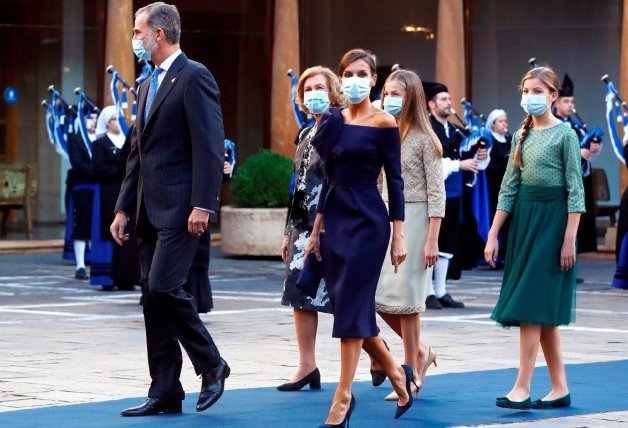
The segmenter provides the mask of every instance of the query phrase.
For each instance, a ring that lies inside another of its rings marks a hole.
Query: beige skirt
[[[390,260],[390,243],[385,261],[382,268],[375,297],[377,312],[402,315],[419,313],[425,311],[425,302],[432,277],[433,268],[424,269],[424,249],[428,234],[429,222],[427,202],[405,203],[405,213],[404,230],[407,253],[406,260],[400,265],[396,274]]]

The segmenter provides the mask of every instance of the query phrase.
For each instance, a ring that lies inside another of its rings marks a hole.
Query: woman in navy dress
[[[404,203],[400,159],[400,136],[394,117],[372,105],[369,99],[370,91],[376,80],[376,68],[374,58],[367,50],[355,49],[344,54],[339,66],[339,74],[342,80],[342,90],[350,105],[346,110],[330,109],[324,114],[312,143],[323,160],[325,167],[325,174],[314,227],[305,248],[306,258],[311,253],[320,260],[319,236],[324,224],[326,245],[323,252],[326,280],[334,314],[333,336],[341,339],[341,372],[339,382],[326,423],[323,427],[347,425],[356,401],[350,391],[362,346],[385,371],[399,397],[395,418],[401,416],[413,403],[409,393],[413,375],[411,366],[398,366],[379,336],[375,313],[375,292],[390,238],[390,221],[393,225],[390,261],[396,267],[405,260],[406,252],[403,235]],[[389,213],[377,188],[377,179],[383,166],[389,191]]]

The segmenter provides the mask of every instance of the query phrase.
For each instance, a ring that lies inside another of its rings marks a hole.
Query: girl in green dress
[[[498,255],[498,233],[508,216],[512,215],[502,288],[491,318],[506,327],[520,326],[520,365],[515,385],[507,395],[497,399],[496,406],[519,409],[563,407],[571,404],[560,345],[559,325],[566,325],[573,321],[577,273],[576,258],[576,236],[581,213],[585,212],[580,160],[580,146],[576,134],[569,126],[553,116],[550,107],[558,96],[559,81],[553,70],[547,67],[537,67],[525,74],[521,82],[522,97],[521,104],[527,115],[521,128],[514,135],[508,165],[501,187],[497,209],[485,248],[485,259],[493,268]],[[530,384],[540,343],[550,374],[552,389],[544,398],[530,402]]]

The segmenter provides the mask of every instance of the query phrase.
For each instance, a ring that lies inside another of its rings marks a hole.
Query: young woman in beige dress
[[[427,114],[425,96],[421,80],[416,73],[406,70],[398,70],[391,74],[385,82],[382,100],[383,108],[397,118],[401,136],[401,160],[406,218],[405,236],[408,254],[406,263],[400,266],[396,274],[394,268],[385,262],[382,268],[376,295],[376,309],[381,318],[403,339],[405,364],[414,368],[414,379],[418,387],[413,387],[413,391],[417,394],[423,383],[427,369],[432,363],[436,365],[436,353],[420,339],[420,313],[425,311],[425,302],[432,277],[433,266],[438,259],[438,238],[441,221],[445,213],[445,190],[441,158],[442,147],[430,124]],[[386,180],[382,180],[382,194],[384,201],[388,200]],[[399,399],[394,391],[385,399],[393,401]]]

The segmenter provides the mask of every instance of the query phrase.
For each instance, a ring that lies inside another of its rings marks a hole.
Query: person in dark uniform
[[[459,130],[447,119],[452,113],[451,107],[452,103],[447,87],[443,84],[423,81],[423,84],[430,113],[430,122],[443,147],[443,170],[445,179],[446,201],[445,216],[441,225],[438,244],[440,256],[434,267],[434,279],[426,300],[426,307],[430,309],[440,309],[444,307],[463,308],[464,304],[454,299],[446,291],[446,278],[451,259],[459,252],[459,232],[461,217],[461,200],[463,188],[462,171],[470,171],[474,173],[478,171],[478,159],[460,159],[459,147],[462,137]]]
[[[75,279],[89,280],[85,265],[85,254],[88,243],[91,237],[91,228],[94,187],[97,181],[94,170],[92,159],[91,141],[85,142],[80,133],[68,134],[68,155],[72,169],[68,171],[67,186],[70,193],[71,205],[71,211],[67,214],[72,217],[72,238],[76,264]]]
[[[100,185],[100,214],[101,239],[112,239],[109,228],[114,216],[115,205],[125,174],[126,160],[130,151],[130,140],[121,132],[117,116],[118,112],[116,106],[106,106],[99,115],[97,131],[99,138],[93,142],[93,161],[95,173]],[[132,238],[125,246],[113,246],[113,250],[109,274],[113,281],[113,285],[119,290],[133,290],[140,281],[140,271],[139,250],[136,239],[133,224],[126,230]],[[133,132],[131,127],[129,135]]]
[[[592,252],[597,252],[596,220],[594,211],[593,190],[591,172],[591,162],[599,152],[601,148],[600,144],[592,141],[589,148],[582,145],[584,138],[586,134],[586,130],[580,121],[572,117],[575,111],[574,94],[574,85],[569,75],[565,74],[563,81],[559,90],[559,96],[554,105],[554,115],[563,122],[569,123],[579,137],[581,144],[581,156],[583,179],[583,183],[585,191],[585,204],[586,212],[582,214],[578,229],[577,237],[578,241],[577,249],[578,253]],[[584,281],[579,277],[579,282]]]
[[[498,196],[501,185],[506,169],[511,145],[512,137],[508,130],[508,119],[505,111],[501,109],[495,109],[488,115],[485,127],[491,132],[493,139],[493,143],[490,151],[491,161],[486,169],[489,195],[490,212],[491,220],[494,216],[496,211],[498,200]],[[495,265],[499,268],[503,267],[506,254],[509,221],[508,219],[500,231],[500,241],[499,254]]]

